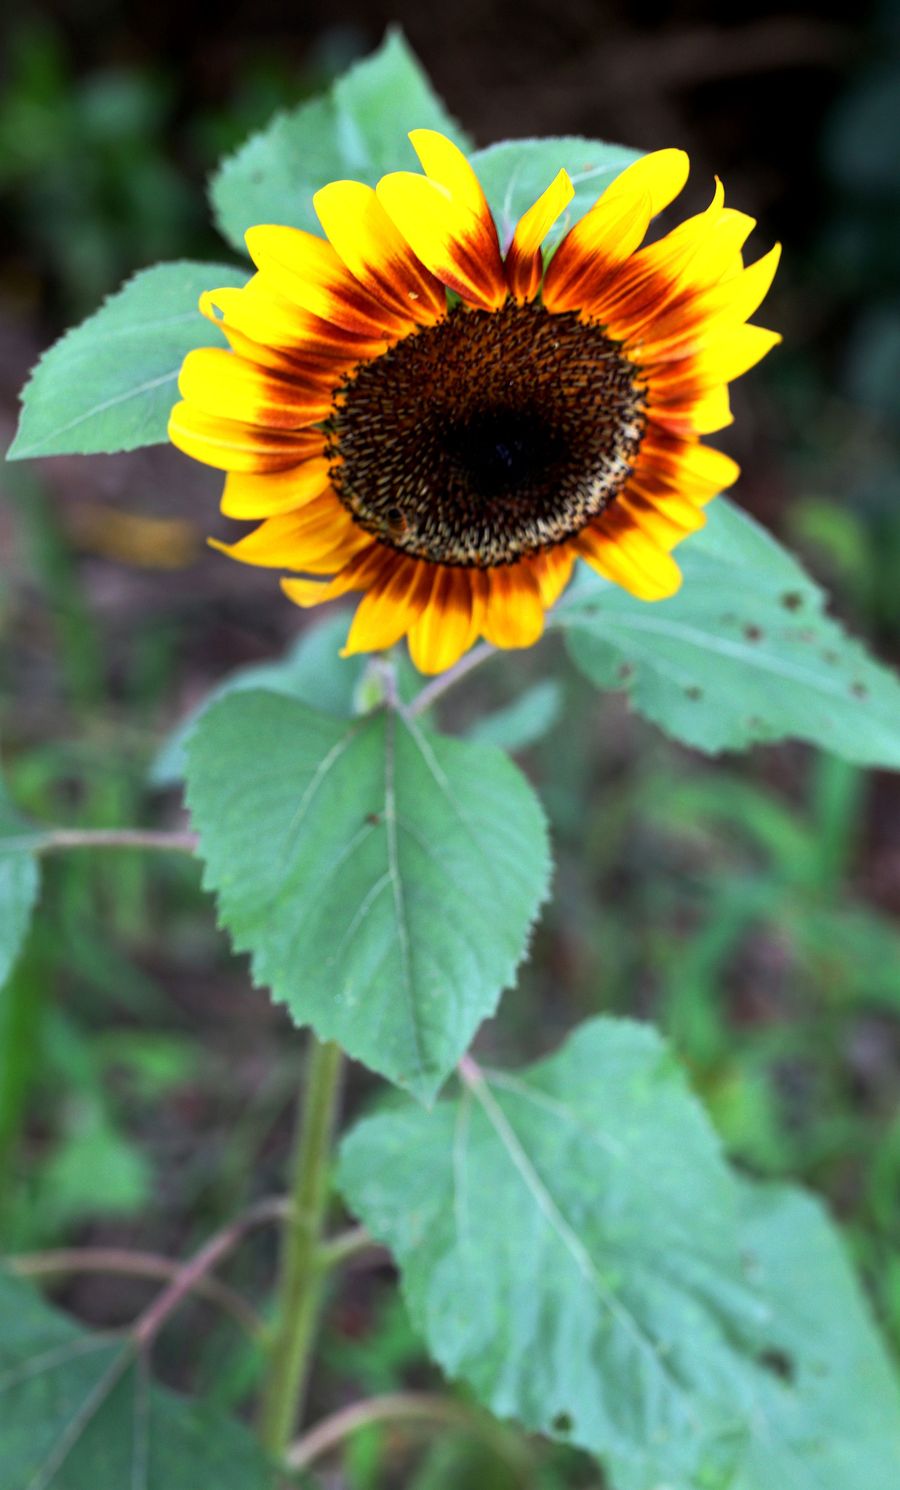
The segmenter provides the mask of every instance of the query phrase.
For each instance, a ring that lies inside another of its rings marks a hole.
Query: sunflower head
[[[574,196],[570,177],[562,170],[502,243],[481,185],[466,157],[440,133],[417,129],[410,137],[424,171],[389,173],[373,188],[347,180],[326,185],[313,200],[325,237],[282,226],[252,227],[246,241],[257,271],[245,287],[207,292],[199,308],[223,329],[231,349],[197,349],[184,359],[170,439],[190,456],[227,471],[222,512],[259,525],[224,551],[239,560],[292,572],[281,585],[304,608],[352,591],[363,592],[347,639],[347,653],[387,648],[405,635],[418,669],[432,674],[451,666],[480,635],[501,648],[536,642],[577,558],[644,600],[668,597],[681,581],[671,550],[704,522],[703,506],[738,477],[736,463],[700,439],[731,423],[727,384],[757,362],[781,338],[747,321],[768,291],[778,261],[778,247],[746,268],[741,252],[754,220],[725,206],[720,183],[707,209],[642,247],[651,219],[677,197],[689,173],[685,152],[669,149],[647,155],[619,175],[544,263],[543,242]]]

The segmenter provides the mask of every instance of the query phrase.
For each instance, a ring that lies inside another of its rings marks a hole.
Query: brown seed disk
[[[342,503],[362,527],[396,550],[437,563],[473,567],[501,566],[553,546],[574,535],[606,508],[626,482],[644,430],[643,393],[636,383],[637,368],[599,327],[580,322],[576,313],[552,315],[537,304],[520,306],[510,301],[497,313],[454,307],[443,322],[411,334],[377,359],[359,365],[340,388],[326,426],[334,487]]]

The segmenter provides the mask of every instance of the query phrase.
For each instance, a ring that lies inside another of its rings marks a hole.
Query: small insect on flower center
[[[355,369],[339,391],[327,427],[334,488],[345,507],[363,528],[399,551],[436,563],[473,567],[501,566],[549,548],[577,533],[613,501],[626,482],[644,430],[643,393],[635,381],[637,369],[600,327],[582,322],[575,313],[552,315],[537,304],[508,304],[495,313],[455,306],[441,323],[411,334],[380,357]]]

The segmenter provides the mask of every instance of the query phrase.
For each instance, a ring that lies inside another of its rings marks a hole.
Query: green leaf
[[[278,223],[321,232],[312,204],[313,193],[328,182],[349,177],[373,185],[386,171],[414,167],[415,158],[406,135],[417,126],[437,129],[465,147],[469,142],[436,95],[419,63],[400,32],[391,30],[378,50],[339,78],[329,92],[280,115],[221,164],[210,183],[211,200],[218,226],[229,243],[243,252],[245,231],[255,224]]]
[[[888,1465],[900,1466],[900,1388],[838,1236],[819,1203],[810,1196],[787,1187],[742,1185],[742,1247],[753,1280],[772,1312],[756,1374],[756,1406],[750,1420],[750,1439],[733,1490],[870,1490],[884,1483]]]
[[[183,779],[186,765],[186,745],[199,719],[215,701],[234,692],[263,689],[297,698],[326,713],[347,718],[353,713],[354,697],[367,661],[361,654],[341,659],[339,652],[347,636],[348,616],[343,612],[304,631],[284,657],[276,661],[253,665],[238,670],[225,679],[173,732],[157,755],[150,772],[151,784],[162,787],[176,785]]]
[[[216,1485],[217,1490],[273,1490],[274,1477],[249,1433],[237,1423],[200,1404],[192,1404],[149,1382],[146,1363],[126,1336],[90,1334],[49,1307],[27,1286],[0,1272],[0,1460],[3,1466],[3,1490],[177,1490]]]
[[[554,623],[566,629],[570,653],[581,670],[601,688],[626,689],[636,710],[674,737],[709,753],[797,736],[863,765],[900,767],[900,682],[823,612],[823,595],[792,556],[749,517],[720,497],[710,509],[708,526],[678,549],[685,580],[679,595],[650,605],[601,580],[579,581],[554,614]]]
[[[544,737],[560,719],[563,706],[563,689],[554,680],[544,680],[528,689],[507,706],[484,716],[475,723],[468,734],[468,738],[485,743],[490,743],[512,752],[526,749]]]
[[[256,691],[221,699],[200,719],[188,747],[188,801],[206,864],[205,881],[219,896],[220,916],[237,949],[251,952],[254,978],[287,1004],[296,1022],[312,1025],[322,1039],[336,1039],[354,1056],[425,1100],[431,1099],[485,1017],[491,1015],[526,949],[529,929],[547,890],[550,863],[543,813],[528,784],[496,749],[426,734],[414,721],[382,710],[348,722],[325,717],[293,699]]]
[[[614,178],[642,155],[641,151],[577,136],[505,141],[475,152],[470,158],[483,186],[504,243],[508,242],[518,219],[533,204],[563,167],[569,172],[576,194],[567,210],[544,240],[545,251],[556,246],[570,226],[584,215]]]
[[[495,1414],[606,1457],[628,1460],[644,1490],[662,1484],[678,1486],[740,1440],[740,1374],[730,1341],[759,1327],[762,1314],[740,1277],[733,1185],[710,1127],[659,1037],[648,1026],[600,1018],[582,1026],[557,1055],[518,1074],[491,1072],[430,1112],[409,1108],[366,1120],[343,1142],[338,1181],[351,1208],[396,1255],[412,1320],[447,1373],[464,1379]]]
[[[95,314],[62,337],[42,356],[22,394],[23,404],[17,435],[6,458],[17,459],[68,453],[116,452],[167,441],[167,417],[178,397],[176,382],[183,358],[192,348],[225,344],[221,333],[199,312],[196,302],[204,289],[245,283],[247,271],[228,266],[182,261],[142,270],[106,301]]]
[[[0,988],[4,984],[20,952],[38,895],[40,879],[37,861],[32,851],[38,836],[11,806],[4,785],[0,780]]]

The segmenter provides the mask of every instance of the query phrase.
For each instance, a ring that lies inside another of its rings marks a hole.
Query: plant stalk
[[[306,1085],[297,1134],[290,1191],[293,1206],[283,1236],[272,1351],[260,1409],[260,1435],[263,1445],[275,1459],[280,1459],[293,1436],[303,1408],[325,1274],[321,1265],[320,1250],[327,1205],[332,1143],[340,1097],[343,1057],[336,1043],[322,1044],[311,1034]]]

